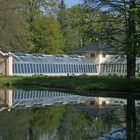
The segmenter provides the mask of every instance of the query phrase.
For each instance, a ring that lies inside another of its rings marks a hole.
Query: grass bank
[[[119,77],[105,76],[71,76],[67,77],[65,76],[58,77],[40,76],[23,77],[21,76],[15,76],[11,77],[0,77],[0,85],[1,87],[8,86],[12,86],[16,87],[21,86],[31,87],[31,86],[52,88],[69,89],[75,90],[92,91],[90,90],[99,91],[115,91],[136,92],[140,92],[140,78],[135,78],[130,80],[126,78]]]

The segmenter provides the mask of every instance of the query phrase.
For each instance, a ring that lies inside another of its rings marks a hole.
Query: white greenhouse
[[[1,54],[1,57],[0,62],[1,60],[0,66],[1,64],[0,70],[0,74],[3,75],[32,75],[36,74],[51,75],[78,75],[85,74],[92,75],[97,73],[95,60],[88,58],[84,56],[72,55],[54,55],[36,54],[13,54],[7,53],[9,54],[3,54],[3,58]]]
[[[116,55],[116,51],[112,48],[108,47],[104,44],[99,43],[95,43],[88,46],[80,48],[75,50],[74,54],[77,54],[75,55],[57,55],[35,54],[13,53],[4,53],[0,51],[0,75],[12,76],[13,75],[25,75],[23,76],[30,75],[38,74],[49,75],[58,75],[56,76],[63,75],[92,75],[107,74],[126,75],[127,69],[127,63],[126,56],[122,56]],[[136,73],[140,73],[140,58],[136,58]]]
[[[110,56],[104,60],[104,62],[100,64],[101,70],[100,68],[100,73],[103,74],[110,74],[123,75],[127,73],[127,63],[126,56],[123,56],[113,55],[111,56]],[[140,58],[136,58],[136,73],[140,73]]]

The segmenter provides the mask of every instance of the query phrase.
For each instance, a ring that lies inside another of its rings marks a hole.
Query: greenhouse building
[[[72,55],[54,55],[36,54],[15,54],[8,53],[6,54],[1,52],[0,55],[0,66],[1,64],[0,70],[0,74],[3,75],[32,75],[36,74],[53,75],[77,75],[86,74],[90,75],[97,74],[95,60],[88,58],[84,56]]]
[[[126,56],[112,55],[113,56],[108,56],[110,57],[106,58],[104,62],[100,64],[101,70],[100,68],[100,73],[103,74],[112,74],[121,75],[125,75],[127,72],[127,61]],[[136,74],[140,73],[140,58],[137,57],[136,60]]]
[[[0,75],[12,76],[13,75],[21,75],[25,76],[36,75],[47,75],[54,76],[52,75],[58,76],[62,75],[66,76],[77,75],[97,75],[101,74],[108,75],[106,74],[119,75],[126,75],[127,69],[127,65],[126,56],[113,55],[109,54],[109,55],[105,57],[100,53],[94,58],[78,55],[56,55],[36,54],[30,54],[12,53],[14,54],[8,53],[4,53],[0,52]],[[136,58],[136,74],[140,73],[140,58]]]

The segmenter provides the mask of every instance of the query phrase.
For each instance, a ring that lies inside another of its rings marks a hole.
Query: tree
[[[9,1],[11,0],[4,1],[6,0],[1,0],[0,3],[0,37],[0,47],[2,51],[6,52],[10,51],[12,52],[23,51],[27,49],[30,50],[26,43],[26,40],[30,38],[30,35],[28,31],[27,25],[22,16],[20,12],[20,1],[18,0]]]
[[[135,11],[136,5],[136,0],[130,0],[129,3],[129,7],[128,16],[126,20],[127,22],[126,29],[127,33],[126,37],[127,43],[127,51],[126,49],[127,55],[127,77],[130,78],[135,76],[136,63],[136,59],[137,51],[136,53],[137,48],[136,50],[137,46],[137,42],[136,27],[135,13],[134,9]]]
[[[64,44],[64,52],[66,53],[70,53],[75,49],[73,48],[78,48],[80,45],[80,34],[77,28],[75,27],[77,26],[73,26],[73,21],[74,23],[73,18],[74,14],[78,14],[76,12],[74,13],[71,12],[71,8],[66,8],[66,6],[64,2],[64,0],[61,0],[60,5],[59,3],[59,8],[57,16],[57,20],[58,20],[61,26],[61,29],[63,33],[65,43]]]
[[[55,54],[63,53],[63,46],[64,42],[62,33],[61,32],[59,23],[58,23],[54,17],[42,16],[37,16],[32,23],[32,27],[33,27],[32,31],[33,35],[33,42],[35,46],[35,50],[33,50],[37,53],[40,53]]]
[[[37,53],[53,53],[51,54],[58,53],[62,53],[63,51],[63,46],[64,42],[63,40],[63,36],[60,29],[60,26],[56,19],[56,11],[58,6],[58,2],[55,0],[33,0],[26,0],[23,5],[22,8],[22,12],[29,27],[31,34],[31,41],[33,45],[33,47],[32,52]]]
[[[97,39],[98,38],[96,34],[97,34],[101,31],[103,24],[100,22],[95,22],[96,20],[100,21],[103,17],[100,11],[98,11],[90,7],[88,7],[84,5],[79,5],[75,6],[70,9],[71,10],[70,14],[71,12],[72,22],[72,27],[74,27],[78,30],[80,37],[80,47],[82,47],[86,45],[90,44],[96,41]]]
[[[104,27],[104,31],[110,30],[108,31],[110,32],[106,32],[106,36],[110,36],[106,38],[108,41],[109,42],[113,42],[111,41],[117,42],[112,45],[115,45],[117,48],[118,45],[123,46],[124,54],[128,55],[127,56],[127,77],[130,78],[134,77],[135,76],[136,60],[137,52],[139,45],[138,37],[139,35],[139,31],[137,30],[138,20],[139,18],[137,13],[136,15],[136,10],[137,12],[139,8],[139,4],[137,0],[106,0],[97,0],[99,1],[93,0],[85,0],[85,2],[88,6],[93,7],[95,8],[93,9],[97,9],[106,15],[107,15],[108,18],[101,22],[104,22],[107,28],[105,29]]]
[[[90,44],[96,41],[97,39],[97,35],[95,34],[99,33],[102,28],[103,24],[102,22],[98,23],[93,21],[98,20],[102,18],[103,16],[102,12],[95,10],[97,11],[93,13],[93,8],[78,4],[70,8],[66,8],[66,7],[63,0],[62,0],[59,7],[58,17],[58,21],[60,22],[61,27],[65,40],[65,52],[67,53],[71,53],[75,48],[82,47],[86,45]]]

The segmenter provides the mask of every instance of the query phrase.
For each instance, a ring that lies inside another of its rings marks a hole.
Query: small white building
[[[79,48],[74,51],[76,54],[85,56],[91,59],[95,59],[97,67],[97,73],[100,74],[100,70],[101,68],[100,66],[106,59],[107,58],[110,56],[114,55],[116,52],[117,51],[113,48],[110,48],[110,47],[102,43],[101,43],[97,42],[99,43],[93,43],[95,44],[88,45],[84,47]]]

